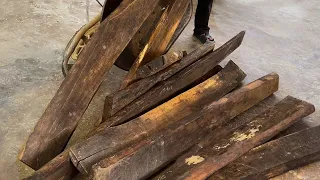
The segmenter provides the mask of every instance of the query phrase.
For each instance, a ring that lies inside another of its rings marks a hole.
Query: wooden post
[[[271,74],[225,96],[219,100],[211,103],[200,111],[195,111],[189,116],[178,121],[162,131],[149,138],[147,138],[113,155],[102,160],[92,168],[95,179],[126,179],[130,177],[130,179],[143,179],[151,175],[165,165],[198,142],[210,131],[224,124],[239,114],[248,109],[268,96],[277,89],[278,76],[274,74]]]
[[[289,127],[298,120],[314,112],[314,106],[308,103],[291,97],[287,97],[273,107],[264,112],[260,115],[256,117],[249,123],[236,130],[233,134],[217,139],[213,140],[209,146],[205,147],[198,152],[187,153],[187,155],[183,155],[175,164],[161,173],[158,177],[164,179],[205,179],[212,175],[215,172],[241,156],[253,148],[267,141],[281,131]]]
[[[188,77],[193,77],[190,80],[185,78],[182,84],[186,84],[194,79],[201,77],[211,69],[225,58],[238,47],[239,47],[243,39],[245,32],[243,31],[230,40],[219,48],[200,59],[198,59],[213,49],[214,44],[207,44],[192,52],[181,60],[180,62],[172,65],[165,69],[165,70],[148,77],[130,85],[126,88],[120,91],[118,91],[106,97],[103,117],[103,121],[107,120],[110,117],[136,99],[145,93],[149,90],[156,84],[168,79],[174,75],[179,76],[177,73],[179,72],[180,76],[183,74],[188,74]]]
[[[151,111],[144,116],[139,117],[138,120],[134,120],[116,127],[107,129],[91,137],[84,142],[71,147],[70,155],[75,166],[82,172],[87,172],[91,169],[92,165],[96,163],[100,160],[111,156],[125,147],[154,133],[161,130],[174,122],[177,122],[186,118],[185,112],[189,112],[189,111],[175,111],[175,108],[168,112],[166,119],[157,119],[158,113],[162,112],[161,108],[169,108],[168,104],[165,103],[162,107],[156,108],[155,111]],[[232,118],[260,101],[274,92],[278,89],[278,74],[271,74],[227,95],[216,102],[212,103],[202,110],[200,114],[208,115],[212,113],[217,120],[216,124],[220,124],[220,117],[222,122],[230,117]],[[235,105],[240,105],[236,108],[231,108]],[[203,107],[199,107],[196,111],[203,109]],[[179,118],[176,118],[177,114],[179,114]],[[198,107],[194,103],[194,107]],[[205,113],[205,111],[211,112],[209,113]],[[170,101],[167,103],[171,104]]]
[[[94,95],[101,83],[105,75],[114,63],[117,58],[138,30],[144,21],[157,5],[159,0],[124,0],[116,10],[105,20],[101,24],[99,29],[90,41],[75,64],[70,71],[53,98],[28,139],[26,145],[18,158],[26,164],[34,169],[38,169],[47,162],[63,151],[65,146]]]
[[[320,160],[320,126],[310,128],[302,131],[291,134],[269,142],[258,147],[253,149],[233,162],[218,171],[208,178],[210,180],[231,179],[235,180],[264,179],[269,179],[276,176],[293,169],[309,164],[318,160]]]

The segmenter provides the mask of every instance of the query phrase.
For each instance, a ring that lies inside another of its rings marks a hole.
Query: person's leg
[[[194,34],[201,42],[209,40],[209,41],[213,41],[213,38],[209,35],[209,31],[210,29],[208,25],[213,2],[213,0],[198,0],[198,3],[196,11],[195,20],[195,25]]]

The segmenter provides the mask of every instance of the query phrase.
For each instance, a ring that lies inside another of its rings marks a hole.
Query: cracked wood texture
[[[200,141],[204,136],[214,129],[225,124],[231,119],[253,106],[270,95],[278,89],[278,76],[275,74],[270,74],[221,98],[220,100],[212,102],[205,107],[176,122],[164,130],[129,147],[112,156],[102,160],[96,165],[93,168],[93,174],[95,179],[129,179],[141,179],[148,177],[168,163]]]
[[[220,139],[213,140],[211,144],[203,148],[197,152],[189,152],[181,157],[170,167],[158,175],[155,179],[206,179],[215,172],[241,156],[253,148],[265,142],[283,130],[289,127],[298,120],[314,112],[315,109],[313,105],[295,98],[288,96],[277,104],[253,119],[251,122],[239,128],[233,133],[224,137],[220,137]]]
[[[236,87],[245,76],[244,74],[234,63],[230,62],[228,67],[224,69],[216,75],[206,81],[174,98],[139,117],[124,124],[106,129],[105,128],[99,129],[97,133],[83,142],[75,145],[71,149],[72,160],[76,167],[82,172],[88,172],[92,165],[101,159],[107,157],[131,144],[155,133],[165,128],[169,125],[186,117],[196,111],[199,111],[211,102],[220,98]]]
[[[208,178],[210,180],[226,180],[224,179],[243,180],[268,179],[288,171],[311,163],[320,160],[320,126],[316,126],[280,138],[269,142],[251,150],[247,153],[218,171]]]
[[[145,20],[153,10],[157,4],[159,0],[124,0],[115,11],[102,22],[98,30],[82,53],[78,60],[72,68],[53,98],[28,139],[26,145],[20,155],[20,160],[34,169],[38,169],[65,149],[64,148],[91,100],[101,83],[105,75],[109,70],[115,61]]]
[[[144,94],[149,90],[155,85],[169,78],[173,76],[183,78],[179,84],[174,84],[175,88],[165,90],[173,93],[180,89],[185,85],[191,82],[207,73],[211,69],[225,58],[232,52],[239,47],[243,39],[245,32],[243,31],[237,35],[220,47],[211,53],[207,54],[209,52],[214,48],[214,44],[210,43],[203,46],[187,55],[186,57],[182,58],[180,62],[176,63],[161,71],[153,75],[129,85],[128,87],[120,91],[118,91],[106,97],[104,111],[102,120],[105,121],[116,113],[122,109],[134,100]],[[187,77],[181,77],[183,73]],[[203,57],[206,53],[207,55]],[[110,124],[112,124],[112,119]]]

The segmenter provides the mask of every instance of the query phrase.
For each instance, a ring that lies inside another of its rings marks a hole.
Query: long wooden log
[[[243,73],[238,71],[234,74],[226,69],[226,72],[220,71],[225,75],[218,74],[188,91],[183,93],[167,102],[150,111],[134,120],[132,120],[122,125],[111,128],[103,129],[105,128],[99,129],[97,134],[83,142],[71,148],[72,159],[75,165],[80,171],[85,172],[102,157],[106,157],[133,142],[150,135],[185,117],[196,111],[200,110],[212,101],[224,95],[236,86],[243,77]],[[230,80],[224,80],[224,78],[228,78]],[[90,150],[87,149],[91,146]],[[109,141],[111,143],[105,143]]]
[[[291,97],[288,97],[283,100],[257,117],[250,123],[240,128],[232,134],[214,141],[212,144],[202,149],[196,153],[188,153],[189,157],[184,156],[171,167],[167,169],[156,178],[164,179],[206,179],[215,172],[241,156],[253,148],[263,143],[271,138],[281,131],[289,127],[298,120],[314,112],[315,109],[313,105],[308,103]]]
[[[309,164],[318,160],[320,160],[320,126],[310,128],[302,131],[291,134],[269,142],[258,147],[253,149],[233,162],[229,164],[212,175],[208,179],[214,180],[225,179],[241,180],[258,179],[268,179],[276,176],[293,169]]]
[[[236,87],[245,76],[245,74],[231,61],[226,68],[207,82],[203,82],[203,84],[193,88],[183,95],[172,100],[166,105],[162,105],[162,108],[157,108],[149,113],[138,118],[136,123],[131,123],[131,125],[121,125],[121,127],[126,127],[122,129],[133,129],[132,132],[121,135],[121,133],[117,135],[115,131],[114,129],[110,130],[110,131],[115,133],[111,136],[117,139],[119,135],[123,138],[119,138],[119,144],[113,146],[117,147],[121,145],[122,141],[127,139],[129,141],[123,143],[127,143],[131,141],[135,141],[140,138],[144,136],[149,135],[154,132],[164,127],[173,122],[173,120],[169,117],[163,116],[168,112],[172,112],[170,117],[181,117],[185,116],[177,111],[171,111],[171,109],[180,108],[178,109],[184,110],[185,114],[191,114],[192,106],[194,102],[195,98],[201,99],[204,98],[208,98],[213,100],[218,99],[235,87]],[[57,179],[61,178],[68,177],[67,175],[59,173],[60,172],[74,172],[73,166],[68,156],[65,156],[63,152],[58,159],[58,157],[54,159],[47,164],[30,177],[30,179],[37,179],[37,177],[45,177],[49,179]],[[145,132],[141,127],[143,127],[143,125],[146,129],[150,128],[150,132]],[[153,122],[148,122],[148,118],[153,118]],[[202,92],[199,96],[195,96],[198,91]],[[152,115],[156,113],[160,115],[153,117]],[[180,100],[184,102],[184,104],[179,104]],[[200,103],[199,103],[198,107],[201,108]],[[212,82],[216,81],[216,84],[212,83]],[[137,128],[139,124],[141,124],[139,128]],[[137,136],[140,134],[141,137]],[[102,130],[105,128],[101,128]]]
[[[47,162],[63,151],[64,148],[95,93],[103,80],[103,78],[112,66],[114,62],[129,42],[133,36],[157,4],[159,0],[124,0],[116,10],[105,20],[101,24],[98,31],[93,37],[63,82],[42,116],[38,122],[34,130],[27,141],[26,145],[19,157],[20,160],[34,169],[38,169]],[[120,31],[122,35],[117,35]]]
[[[178,87],[166,90],[172,93],[182,88],[187,84],[200,77],[201,77],[221,61],[238,47],[241,43],[243,39],[245,32],[240,32],[239,34],[217,49],[204,57],[197,61],[195,61],[208,52],[211,51],[214,45],[212,44],[205,45],[199,49],[191,53],[185,57],[178,63],[172,65],[160,72],[139,81],[130,85],[126,88],[122,90],[110,95],[106,97],[104,110],[103,117],[103,121],[107,120],[110,117],[126,106],[134,100],[142,95],[152,88],[156,84],[162,81],[166,80],[170,78],[174,78],[178,77],[183,78],[178,84],[176,83],[173,84]]]
[[[248,109],[268,96],[276,90],[278,85],[278,76],[275,74],[271,74],[225,96],[219,100],[211,103],[200,111],[196,111],[189,116],[173,124],[168,128],[156,134],[152,137],[143,140],[127,149],[125,149],[118,153],[101,161],[93,167],[93,173],[96,179],[129,179],[142,179],[151,175],[180,154],[190,148],[209,132],[214,129],[224,124],[239,114]]]

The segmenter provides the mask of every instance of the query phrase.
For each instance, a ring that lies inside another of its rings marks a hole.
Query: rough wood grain
[[[72,68],[48,106],[29,138],[24,149],[21,153],[19,159],[26,164],[35,169],[38,169],[47,162],[63,151],[64,148],[91,100],[102,81],[104,76],[112,66],[114,62],[129,42],[133,36],[157,4],[159,0],[124,0],[116,10],[102,22],[98,30],[82,53],[78,60]],[[121,32],[121,36],[116,36],[119,32]]]
[[[93,172],[95,179],[129,179],[142,179],[151,175],[180,154],[190,148],[210,131],[224,124],[239,114],[248,109],[268,96],[277,89],[278,75],[272,74],[254,82],[227,95],[217,101],[213,102],[201,110],[199,111],[195,111],[189,116],[178,121],[162,131],[133,145],[129,148],[123,150],[116,154],[101,161],[93,167]]]
[[[189,115],[195,111],[199,111],[213,100],[219,98],[227,93],[239,83],[239,79],[243,75],[235,75],[233,80],[226,81],[223,79],[228,77],[228,73],[224,73],[225,75],[219,76],[219,72],[217,75],[209,79],[203,83],[163,104],[141,116],[122,125],[105,129],[99,129],[99,132],[82,143],[74,146],[71,148],[74,164],[83,172],[82,168],[88,169],[102,157],[106,157],[130,144],[139,140],[144,137],[149,136],[154,133],[161,130],[171,124]],[[273,80],[275,84],[272,87],[272,83],[267,89],[273,92],[276,85],[276,80]]]
[[[281,131],[289,127],[298,120],[314,112],[314,106],[308,103],[291,97],[287,97],[273,107],[264,112],[260,115],[256,117],[249,123],[239,128],[232,134],[219,139],[213,140],[209,146],[205,147],[198,152],[189,152],[181,157],[175,163],[175,164],[160,174],[154,179],[206,179],[215,172],[241,156],[253,148],[263,143],[271,138]]]
[[[192,52],[185,57],[178,63],[176,63],[161,71],[153,75],[139,81],[130,85],[126,88],[120,91],[118,91],[106,97],[103,117],[103,121],[107,120],[110,117],[149,90],[156,84],[169,78],[179,72],[180,76],[184,73],[189,74],[188,78],[191,74],[196,78],[203,75],[207,72],[214,66],[220,62],[225,58],[238,47],[239,47],[243,39],[245,33],[246,32],[242,31],[226,43],[214,51],[203,57],[204,55],[212,50],[214,46],[214,43],[207,44]],[[190,82],[192,80],[185,79],[186,82]]]
[[[268,179],[276,176],[288,171],[308,164],[316,161],[320,159],[320,126],[310,128],[302,131],[291,134],[269,142],[251,150],[247,153],[218,171],[207,179],[213,180],[226,179],[240,180]]]

